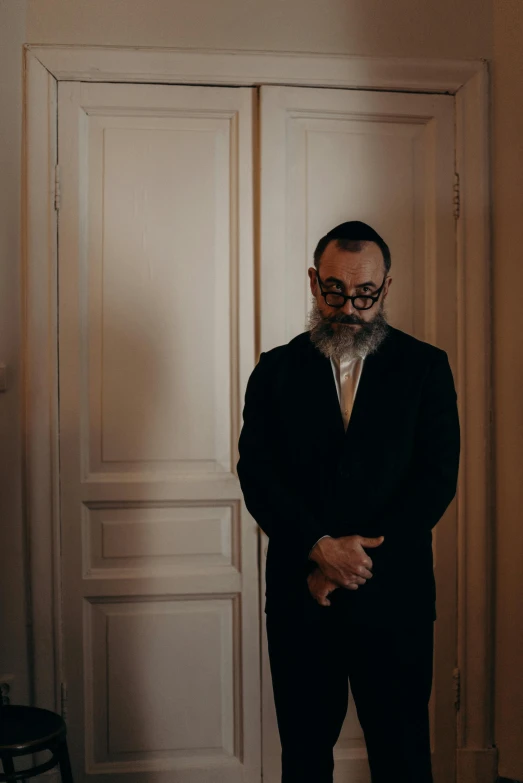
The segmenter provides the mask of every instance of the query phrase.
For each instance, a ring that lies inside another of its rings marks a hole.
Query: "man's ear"
[[[385,288],[383,296],[383,299],[385,299],[388,294],[390,286],[393,280],[392,278],[388,278],[386,282]]]
[[[315,295],[317,285],[316,276],[316,270],[313,266],[308,269],[308,273],[310,284],[311,294]]]

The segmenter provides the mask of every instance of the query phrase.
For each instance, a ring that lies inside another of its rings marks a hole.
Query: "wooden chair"
[[[16,705],[2,705],[0,709],[0,759],[4,773],[0,773],[0,781],[12,783],[39,775],[55,766],[59,766],[62,783],[73,783],[71,768],[66,739],[66,724],[58,714],[45,709]],[[30,766],[22,770],[15,771],[14,758],[37,753],[43,751],[50,751],[51,758],[39,764]]]

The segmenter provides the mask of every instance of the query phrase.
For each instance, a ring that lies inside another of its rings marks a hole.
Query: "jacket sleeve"
[[[390,544],[400,534],[404,536],[430,532],[441,518],[456,493],[459,463],[460,443],[460,433],[456,395],[452,373],[446,353],[440,351],[428,370],[424,382],[416,427],[411,470],[408,478],[389,506],[376,522],[374,535],[390,535]]]
[[[269,380],[270,364],[267,355],[262,353],[258,364],[252,373],[247,386],[243,416],[243,425],[239,441],[239,460],[237,468],[241,486],[247,508],[258,524],[271,540],[282,542],[306,562],[311,549],[318,540],[329,533],[313,515],[304,498],[287,486],[278,468],[277,451],[279,447],[277,426]]]

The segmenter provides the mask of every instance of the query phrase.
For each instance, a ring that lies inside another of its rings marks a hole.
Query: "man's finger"
[[[330,605],[330,601],[328,599],[328,592],[322,591],[318,592],[314,595],[314,596],[317,602],[318,603],[323,606],[328,606]]]
[[[359,540],[360,545],[366,548],[374,548],[380,546],[384,540],[384,536],[381,536],[377,538],[372,538],[360,537],[360,542]]]

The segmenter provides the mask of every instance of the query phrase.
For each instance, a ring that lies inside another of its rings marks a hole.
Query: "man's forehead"
[[[325,279],[331,276],[342,279],[364,275],[366,280],[376,276],[383,275],[383,257],[377,244],[368,242],[359,252],[344,250],[331,243],[326,249],[321,259],[320,266],[320,275]]]

